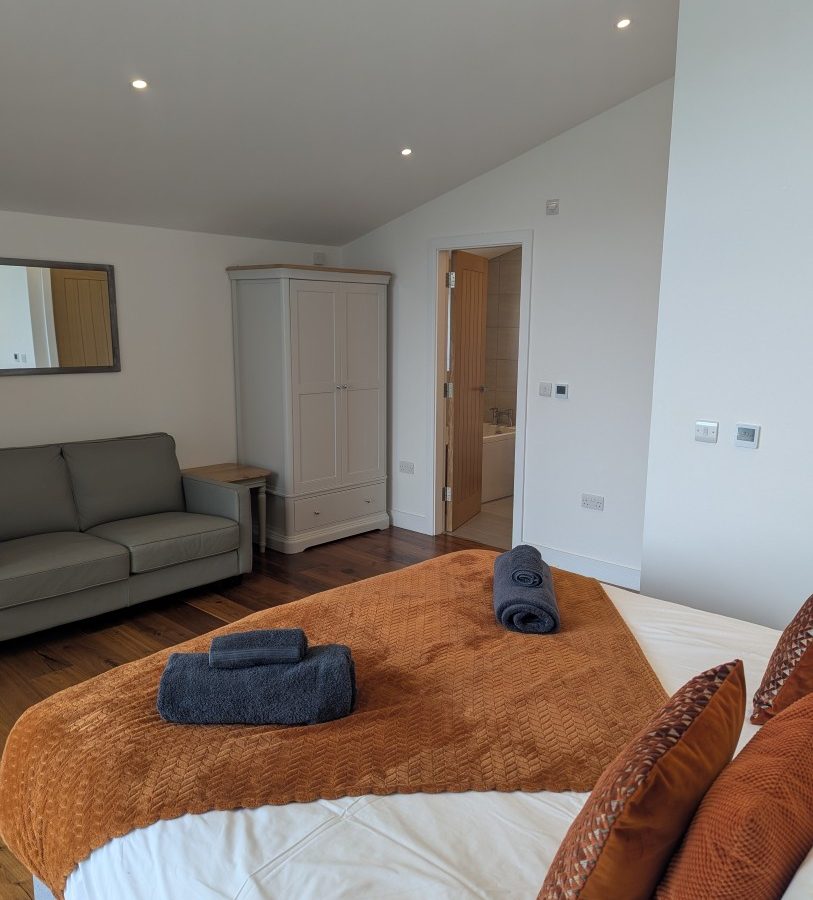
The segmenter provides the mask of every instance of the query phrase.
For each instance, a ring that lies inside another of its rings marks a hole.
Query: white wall
[[[639,574],[652,377],[669,136],[672,84],[667,81],[344,247],[343,264],[392,269],[395,275],[391,291],[392,447],[392,499],[395,523],[431,532],[433,495],[427,434],[432,418],[427,404],[434,367],[430,320],[435,300],[429,288],[429,241],[444,236],[533,229],[534,238],[524,518],[521,538],[544,548],[550,561],[628,584],[637,584]],[[567,403],[538,397],[539,380],[570,382],[571,398]],[[584,491],[606,495],[604,513],[582,510],[579,498]],[[545,217],[545,198],[560,198],[560,216]],[[415,461],[415,476],[398,474],[398,459]]]
[[[27,361],[24,365],[32,368],[35,362],[26,268],[20,267],[12,267],[0,266],[0,368],[20,368],[22,363],[14,359],[14,353],[25,354]]]
[[[4,212],[0,212],[0,256],[115,265],[122,371],[118,373],[0,377],[0,447],[165,430],[176,436],[181,465],[197,465],[235,458],[236,449],[229,283],[225,271],[227,265],[277,261],[311,263],[314,249],[327,251],[329,263],[339,261],[336,248],[231,237]]]
[[[813,4],[789,0],[766,4],[748,0],[683,0],[681,7],[651,438],[642,586],[647,593],[779,627],[784,626],[813,588],[811,537],[813,502],[813,359],[810,348],[813,337],[813,125],[808,104],[813,75]],[[732,433],[738,421],[763,425],[762,444],[756,452],[732,446]],[[701,417],[720,421],[721,433],[717,446],[693,442],[693,422]]]

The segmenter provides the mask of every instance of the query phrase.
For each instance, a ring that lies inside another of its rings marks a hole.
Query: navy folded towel
[[[310,648],[301,662],[233,669],[212,669],[207,653],[175,653],[171,655],[160,680],[157,701],[158,712],[164,720],[179,724],[305,725],[325,722],[349,715],[355,704],[355,671],[350,649],[343,645],[324,645]]]
[[[275,629],[255,630],[218,636],[212,640],[209,652],[209,665],[213,668],[240,668],[258,665],[299,662],[303,659],[307,650],[307,638],[302,629]]]
[[[509,630],[532,634],[545,634],[558,632],[560,625],[560,617],[550,568],[542,559],[538,549],[527,545],[520,545],[496,557],[494,571],[493,601],[496,617],[499,623]]]

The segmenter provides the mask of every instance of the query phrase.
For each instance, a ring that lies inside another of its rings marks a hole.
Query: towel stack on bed
[[[208,653],[174,653],[170,657],[160,680],[157,703],[159,713],[166,721],[181,724],[307,725],[330,721],[349,715],[355,703],[355,671],[350,649],[345,645],[331,644],[308,648],[306,636],[301,629],[275,629],[243,632],[215,637]]]

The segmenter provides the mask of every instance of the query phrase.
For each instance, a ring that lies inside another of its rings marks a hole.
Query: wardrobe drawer
[[[386,484],[381,483],[319,495],[294,502],[294,528],[296,532],[306,531],[360,518],[384,511],[386,503]]]
[[[349,508],[355,510],[350,517],[361,517],[384,511],[386,506],[386,483],[377,483],[345,492],[348,496]]]
[[[338,521],[338,507],[332,500],[332,495],[326,494],[295,501],[294,506],[294,531],[299,532],[328,526]]]

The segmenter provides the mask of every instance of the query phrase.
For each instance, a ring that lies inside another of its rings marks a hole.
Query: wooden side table
[[[183,470],[182,474],[228,483],[242,484],[252,489],[257,489],[258,509],[258,535],[260,552],[264,553],[267,549],[266,542],[267,521],[266,514],[266,500],[267,478],[271,471],[263,468],[235,463],[223,463],[208,466],[192,468]]]

